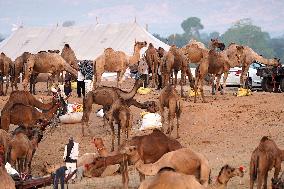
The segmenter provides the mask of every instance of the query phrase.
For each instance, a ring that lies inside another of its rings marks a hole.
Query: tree
[[[265,56],[265,57],[272,58],[275,54],[273,50],[269,45],[270,37],[268,33],[267,32],[263,32],[260,27],[253,25],[251,19],[246,18],[238,21],[221,36],[222,41],[227,45],[233,42],[238,43],[236,44],[244,45],[248,46],[254,50],[259,54],[261,54]]]
[[[69,20],[65,21],[64,21],[62,25],[63,27],[67,27],[74,26],[75,25],[75,21]]]
[[[201,25],[201,20],[199,18],[195,17],[190,17],[188,18],[182,22],[181,26],[183,29],[186,35],[187,34],[189,36],[194,36],[198,38],[200,38],[200,35],[199,30],[202,30],[204,28],[202,24]]]

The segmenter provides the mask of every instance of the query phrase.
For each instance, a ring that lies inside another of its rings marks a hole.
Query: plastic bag
[[[157,128],[161,128],[162,126],[161,120],[161,116],[157,113],[150,113],[146,112],[148,113],[144,113],[143,118],[142,116],[141,126],[139,130],[144,130]]]
[[[75,112],[71,113],[68,113],[64,115],[60,116],[59,117],[60,122],[63,123],[69,124],[76,123],[82,122],[81,121],[83,115],[83,112]]]
[[[103,109],[101,109],[96,113],[97,117],[103,117],[104,115]]]
[[[151,91],[151,89],[149,88],[140,87],[137,91],[137,93],[142,94],[149,94]]]

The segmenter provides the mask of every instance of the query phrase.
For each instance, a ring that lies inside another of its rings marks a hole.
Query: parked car
[[[263,64],[256,62],[255,62],[250,65],[249,70],[247,76],[247,80],[246,82],[250,89],[251,88],[256,88],[261,87],[262,78],[261,77],[256,75],[257,71],[257,69],[264,66]],[[242,72],[242,68],[240,67],[234,67],[229,70],[229,74],[226,83],[227,86],[240,86],[240,77]],[[222,75],[221,82],[222,84],[223,82],[223,77]]]

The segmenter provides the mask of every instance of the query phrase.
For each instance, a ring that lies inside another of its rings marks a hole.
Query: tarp
[[[93,60],[103,52],[105,48],[111,47],[115,50],[119,50],[124,52],[129,55],[133,55],[133,48],[135,40],[140,41],[147,41],[147,43],[153,43],[154,47],[162,47],[166,50],[169,50],[169,46],[156,38],[148,32],[142,27],[136,23],[124,23],[120,24],[101,24],[86,26],[79,26],[63,27],[59,26],[47,27],[21,27],[15,31],[6,39],[0,44],[0,52],[4,52],[13,60],[19,56],[24,52],[36,53],[42,50],[53,50],[57,49],[61,51],[65,43],[68,43],[75,52],[78,60]],[[146,49],[147,48],[142,48],[141,55]]]

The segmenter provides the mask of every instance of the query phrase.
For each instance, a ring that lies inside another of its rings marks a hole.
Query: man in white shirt
[[[79,64],[79,67],[77,81],[77,94],[79,98],[81,98],[81,94],[83,94],[84,97],[85,95],[85,84],[84,82],[85,78],[82,72],[81,67],[82,69],[81,62],[77,63]]]
[[[74,142],[73,137],[70,137],[69,140],[68,144],[65,145],[65,147],[63,159],[66,164],[67,170],[65,173],[66,175],[70,174],[74,171],[76,170],[77,166],[77,161],[79,154],[79,143]],[[74,181],[76,174],[74,174],[71,179]]]

